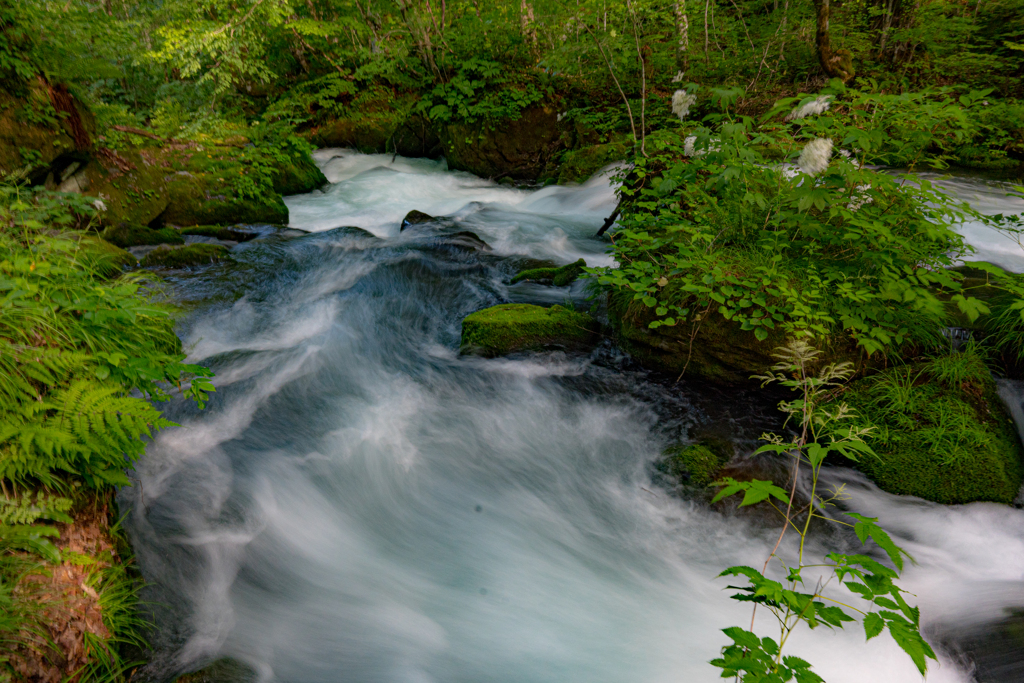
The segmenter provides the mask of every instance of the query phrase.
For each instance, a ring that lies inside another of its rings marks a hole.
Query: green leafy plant
[[[706,125],[651,135],[646,142],[651,158],[639,158],[621,186],[622,212],[612,251],[620,267],[591,270],[603,285],[633,302],[652,328],[690,323],[693,327],[716,314],[765,341],[776,329],[788,335],[822,338],[844,336],[869,353],[898,351],[905,343],[935,344],[947,311],[937,293],[944,292],[971,321],[989,311],[983,302],[962,292],[958,274],[949,270],[955,255],[970,251],[950,226],[974,214],[967,206],[956,204],[923,179],[877,172],[867,166],[907,151],[889,151],[893,139],[874,127],[882,118],[894,125],[914,116],[908,112],[860,118],[851,113],[778,123],[777,117],[803,102],[796,98],[781,101],[758,122],[731,114],[728,105],[736,94],[723,91],[716,95],[721,111],[706,116]],[[850,111],[884,111],[891,103],[882,96],[853,96]],[[850,152],[831,153],[840,144]]]
[[[772,433],[763,436],[767,443],[757,450],[791,458],[789,491],[766,480],[739,481],[729,476],[714,484],[722,488],[714,497],[715,502],[742,492],[740,507],[764,503],[781,515],[783,524],[774,548],[761,570],[746,566],[729,567],[720,576],[744,579],[733,599],[754,605],[750,630],[732,626],[723,631],[732,642],[710,663],[722,670],[722,677],[735,677],[738,681],[815,683],[822,681],[807,661],[784,652],[790,636],[801,626],[835,628],[860,620],[868,640],[887,630],[892,638],[911,658],[922,675],[935,654],[920,633],[920,612],[905,601],[906,592],[896,584],[908,556],[873,519],[850,511],[834,517],[827,512],[842,495],[842,489],[822,493],[819,481],[821,469],[829,455],[856,461],[862,457],[876,457],[863,439],[871,430],[851,421],[855,416],[844,403],[828,403],[829,394],[851,376],[851,364],[820,364],[819,353],[804,340],[795,340],[777,352],[778,363],[761,379],[764,384],[777,384],[798,392],[798,398],[779,404],[797,430],[796,438],[790,441]],[[814,520],[851,528],[862,545],[870,542],[885,554],[891,567],[866,554],[829,553],[823,558],[809,558],[807,543]],[[757,635],[754,630],[758,607],[770,612],[778,626],[778,638]],[[794,560],[787,560],[780,550],[788,530],[799,536]],[[805,500],[796,498],[801,474],[809,487]],[[785,578],[781,580],[769,577],[769,568]]]

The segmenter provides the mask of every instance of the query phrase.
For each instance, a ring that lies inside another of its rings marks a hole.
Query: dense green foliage
[[[12,552],[29,551],[53,563],[62,561],[58,550],[50,541],[58,532],[48,521],[70,523],[71,500],[84,490],[101,491],[129,483],[124,471],[144,452],[146,439],[169,424],[152,402],[166,400],[174,388],[202,404],[211,388],[205,368],[184,364],[180,344],[173,331],[172,308],[154,301],[155,283],[137,275],[120,275],[120,268],[112,267],[110,253],[72,229],[88,226],[96,209],[84,199],[45,192],[27,192],[4,186],[0,190],[0,488],[0,556],[6,564],[0,580],[0,601],[31,567],[8,557]],[[24,641],[29,608],[24,605],[7,614],[13,623],[0,623],[0,637]],[[111,585],[113,593],[101,592],[101,603],[130,604],[132,588],[123,580],[97,578],[97,587]],[[107,615],[113,623],[123,621],[112,605]],[[91,643],[97,654],[107,652],[108,645]],[[106,666],[107,657],[97,657],[95,666]]]
[[[713,125],[687,128],[691,136],[668,134],[648,140],[651,157],[639,160],[622,191],[627,200],[614,248],[621,267],[599,271],[603,284],[632,291],[634,299],[657,313],[651,327],[701,321],[714,311],[764,340],[774,328],[823,338],[843,332],[869,354],[935,340],[948,312],[936,294],[946,291],[971,320],[988,310],[981,301],[961,293],[957,275],[948,269],[955,257],[968,251],[951,225],[972,212],[964,206],[956,206],[926,182],[874,170],[871,165],[889,162],[914,164],[940,138],[955,137],[966,115],[960,106],[942,108],[926,116],[921,107],[903,111],[903,97],[867,95],[838,87],[837,101],[829,114],[790,122],[776,122],[780,115],[809,101],[783,100],[757,123],[724,110],[705,119]],[[845,154],[832,154],[833,145],[842,145]],[[902,127],[914,130],[890,135],[892,129]],[[731,93],[719,92],[724,106]]]
[[[802,340],[795,340],[777,352],[778,363],[760,379],[766,384],[778,384],[797,393],[796,399],[779,404],[798,434],[789,440],[771,433],[762,437],[768,442],[756,452],[770,452],[790,458],[788,491],[766,480],[738,481],[728,476],[713,484],[721,488],[713,500],[719,501],[742,492],[740,507],[764,503],[782,516],[782,527],[775,546],[760,571],[748,566],[729,567],[719,575],[747,580],[733,599],[753,604],[752,630],[758,607],[764,607],[775,619],[779,635],[777,640],[735,626],[722,630],[733,643],[722,648],[722,656],[710,663],[723,670],[722,676],[747,683],[783,683],[794,679],[800,683],[820,683],[824,680],[811,670],[811,663],[783,652],[791,635],[799,626],[841,628],[847,623],[861,621],[868,641],[887,630],[897,645],[909,655],[923,676],[929,660],[937,657],[920,632],[920,609],[909,605],[896,581],[904,568],[904,557],[911,559],[873,519],[848,510],[835,509],[842,498],[842,488],[824,493],[818,479],[829,455],[856,462],[876,457],[866,440],[873,428],[853,425],[856,415],[846,403],[828,402],[829,395],[853,373],[850,363],[823,363],[819,353]],[[891,567],[865,554],[830,552],[823,558],[810,558],[804,547],[815,518],[836,528],[851,527],[861,544],[869,543],[885,553]],[[788,530],[798,535],[795,563],[780,548]],[[785,580],[773,580],[766,574],[772,565]],[[797,491],[802,476],[810,486],[806,494]]]

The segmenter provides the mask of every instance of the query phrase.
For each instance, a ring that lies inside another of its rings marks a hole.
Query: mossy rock
[[[567,152],[563,158],[558,174],[558,184],[581,183],[587,180],[604,167],[616,162],[625,160],[630,155],[630,146],[622,141],[586,147],[582,149]]]
[[[189,226],[180,229],[181,235],[190,235],[208,237],[226,241],[231,241],[242,242],[251,240],[259,236],[258,233],[224,226]]]
[[[166,210],[160,217],[163,222],[182,226],[247,223],[287,224],[289,216],[287,207],[279,194],[269,193],[253,198],[238,198],[230,181],[230,175],[222,171],[210,173],[195,173],[184,171],[173,174],[168,180],[167,189],[169,203]]]
[[[485,125],[473,124],[449,124],[443,132],[444,153],[450,169],[467,171],[482,177],[507,177],[514,180],[535,181],[541,176],[550,161],[560,152],[569,146],[572,137],[560,128],[554,107],[536,106],[522,112],[520,118]]]
[[[586,266],[586,261],[582,258],[575,262],[564,266],[553,268],[539,268],[523,270],[511,279],[510,285],[523,281],[528,281],[560,287],[568,286],[582,275]]]
[[[184,239],[179,232],[171,228],[153,229],[143,225],[138,225],[125,222],[104,229],[101,235],[103,239],[118,247],[125,248],[136,246],[167,244],[184,244]]]
[[[882,489],[894,494],[915,496],[942,504],[959,504],[980,501],[1010,503],[1018,495],[1024,475],[1023,452],[1017,430],[996,391],[996,385],[981,364],[980,371],[969,378],[945,381],[937,377],[934,363],[894,369],[853,382],[837,400],[847,403],[857,414],[859,420],[875,428],[866,440],[879,457],[862,456],[857,466]]]
[[[228,251],[224,246],[212,244],[194,244],[180,247],[160,247],[148,253],[141,261],[142,267],[162,267],[176,269],[219,262],[230,258]]]
[[[692,444],[684,446],[679,445],[667,448],[663,453],[663,457],[655,465],[658,470],[667,475],[679,483],[702,488],[707,486],[717,479],[719,472],[729,459],[724,454],[717,452],[710,447],[702,444]]]
[[[101,199],[106,208],[101,218],[106,225],[117,225],[121,223],[148,225],[154,222],[168,207],[168,199],[164,177],[166,170],[151,162],[138,151],[110,152],[104,157],[91,160],[80,174],[84,177],[84,193]]]
[[[138,261],[131,253],[103,239],[89,235],[81,235],[79,239],[79,243],[85,256],[85,259],[94,270],[104,277],[113,277],[121,273],[124,268],[137,265]]]
[[[23,171],[31,182],[53,186],[63,170],[72,164],[87,161],[95,128],[95,121],[89,109],[70,95],[77,120],[81,127],[77,141],[70,116],[58,113],[53,108],[46,83],[37,79],[25,82],[21,92],[6,86],[0,90],[0,175]]]
[[[778,361],[773,354],[790,340],[780,327],[770,331],[764,340],[758,339],[753,331],[744,331],[738,322],[728,320],[716,312],[709,312],[699,320],[651,329],[648,324],[656,318],[654,310],[628,295],[615,294],[609,297],[609,316],[619,346],[646,367],[677,376],[695,377],[718,383],[737,384],[748,382],[752,376],[762,374]],[[859,373],[867,363],[854,344],[847,337],[838,336],[831,339],[822,339],[817,343],[825,362],[853,361]]]
[[[273,181],[274,191],[282,195],[291,195],[307,193],[317,189],[328,183],[327,179],[311,157],[304,155],[294,157],[287,163],[277,166]]]
[[[349,117],[340,118],[324,123],[308,133],[307,137],[319,147],[340,147],[353,148],[365,153],[383,153],[387,151],[394,151],[391,141],[395,133],[403,123],[404,115],[396,109],[382,105],[378,111],[361,111]]]
[[[464,319],[462,327],[462,351],[492,357],[519,351],[557,347],[575,349],[588,347],[597,341],[598,325],[591,316],[557,305],[547,308],[529,304],[502,304],[475,312]]]

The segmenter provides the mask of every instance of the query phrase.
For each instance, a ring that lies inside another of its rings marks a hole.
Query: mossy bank
[[[911,495],[944,504],[959,504],[980,501],[1011,503],[1019,493],[1024,476],[1024,451],[1012,420],[996,391],[996,386],[982,362],[974,356],[955,354],[916,364],[897,368],[853,382],[839,398],[856,411],[862,423],[874,428],[866,440],[879,457],[862,457],[857,466],[885,491],[900,495]]]

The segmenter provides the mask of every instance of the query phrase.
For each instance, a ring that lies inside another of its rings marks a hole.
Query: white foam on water
[[[194,359],[215,362],[219,392],[205,414],[176,417],[185,427],[161,432],[136,470],[138,485],[121,493],[135,508],[130,527],[143,572],[175,614],[162,620],[165,673],[225,655],[248,663],[267,681],[382,683],[664,682],[721,680],[708,662],[727,641],[719,628],[749,625],[750,608],[731,600],[720,570],[738,564],[761,567],[778,531],[759,518],[733,515],[669,495],[652,483],[648,466],[665,445],[652,399],[606,387],[590,359],[556,353],[490,360],[459,356],[441,334],[472,309],[482,285],[455,270],[448,281],[423,258],[404,259],[396,222],[410,208],[450,215],[507,253],[601,256],[601,243],[586,242],[613,204],[606,180],[528,193],[445,171],[440,164],[389,157],[318,152],[336,185],[323,195],[288,199],[297,220],[334,227],[365,217],[363,226],[386,239],[385,248],[326,248],[297,275],[275,284],[271,272],[242,301],[193,314],[185,337]],[[849,508],[878,518],[918,560],[904,574],[925,625],[988,621],[1024,604],[1024,510],[985,504],[948,507],[885,494],[854,473],[832,474],[850,488]],[[842,631],[800,630],[788,647],[831,683],[915,683],[921,679],[909,658],[886,636],[867,642],[859,626]],[[934,683],[968,683],[971,674],[943,656],[927,678]],[[322,248],[313,237],[295,240],[298,249]],[[775,636],[766,615],[760,616],[759,632]],[[814,538],[811,551],[824,553],[826,539]]]

